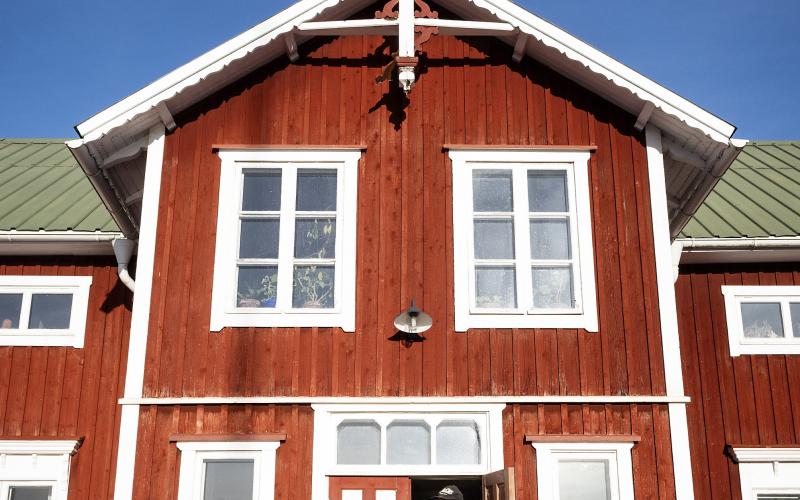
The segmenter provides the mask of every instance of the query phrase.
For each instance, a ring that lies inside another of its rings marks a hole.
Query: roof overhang
[[[731,140],[735,127],[537,16],[507,0],[439,0],[438,4],[461,18],[476,21],[499,21],[513,25],[514,31],[506,36],[497,36],[511,47],[523,47],[523,52],[594,92],[637,117],[637,128],[649,123],[661,129],[665,139],[668,196],[670,200],[670,222],[674,236],[699,205],[734,158],[741,144]],[[369,5],[365,0],[301,0],[285,10],[182,66],[76,126],[81,139],[68,143],[90,176],[108,158],[141,139],[154,124],[162,122],[168,129],[175,124],[171,117],[198,101],[278,57],[287,56],[287,47],[298,45],[312,37],[298,30],[298,26],[307,22],[345,19]],[[124,189],[106,189],[109,199],[113,193],[117,201],[110,201],[112,212],[127,236],[135,230],[136,214],[126,209],[125,200],[130,194]]]

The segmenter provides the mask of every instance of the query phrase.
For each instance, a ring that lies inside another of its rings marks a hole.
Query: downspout
[[[130,276],[128,266],[136,243],[132,240],[122,238],[114,240],[112,243],[113,250],[117,261],[118,275],[123,284],[132,292],[135,292],[135,280]]]

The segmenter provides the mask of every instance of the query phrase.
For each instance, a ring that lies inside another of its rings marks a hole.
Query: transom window
[[[587,168],[589,152],[517,151],[450,151],[453,162],[456,302],[456,330],[462,331],[472,327],[581,327],[596,332],[597,326]]]
[[[355,191],[357,162],[360,152],[338,150],[324,153],[317,151],[222,151],[222,169],[212,312],[212,331],[226,326],[340,326],[351,331],[354,325]]]
[[[0,345],[28,345],[32,346],[49,345],[67,345],[77,347],[83,347],[89,288],[92,280],[92,276],[0,276]]]
[[[790,286],[722,286],[722,292],[725,298],[730,350],[733,356],[744,354],[800,354],[800,287]]]
[[[538,493],[539,498],[545,500],[619,500],[633,498],[633,487],[631,453],[632,443],[532,443],[536,450]]]

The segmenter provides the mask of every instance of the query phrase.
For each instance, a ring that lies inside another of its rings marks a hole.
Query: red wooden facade
[[[724,452],[725,445],[740,446],[795,446],[800,444],[800,359],[792,355],[752,355],[730,356],[724,300],[721,291],[722,285],[800,285],[800,266],[793,264],[762,264],[740,265],[727,264],[714,266],[687,266],[682,268],[676,290],[685,388],[692,401],[687,408],[693,473],[696,499],[741,499],[739,468]]]
[[[69,487],[69,499],[109,498],[113,496],[116,455],[119,434],[120,406],[116,403],[123,390],[130,327],[131,293],[118,281],[116,264],[113,257],[4,257],[0,258],[0,275],[61,275],[92,276],[84,347],[80,349],[69,347],[0,347],[0,440],[84,439],[83,444],[72,459]]]

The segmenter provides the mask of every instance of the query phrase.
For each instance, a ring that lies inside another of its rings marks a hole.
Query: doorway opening
[[[459,476],[446,478],[411,477],[411,500],[428,500],[446,486],[451,485],[457,486],[464,496],[464,500],[482,500],[482,482],[481,477],[469,477]]]

